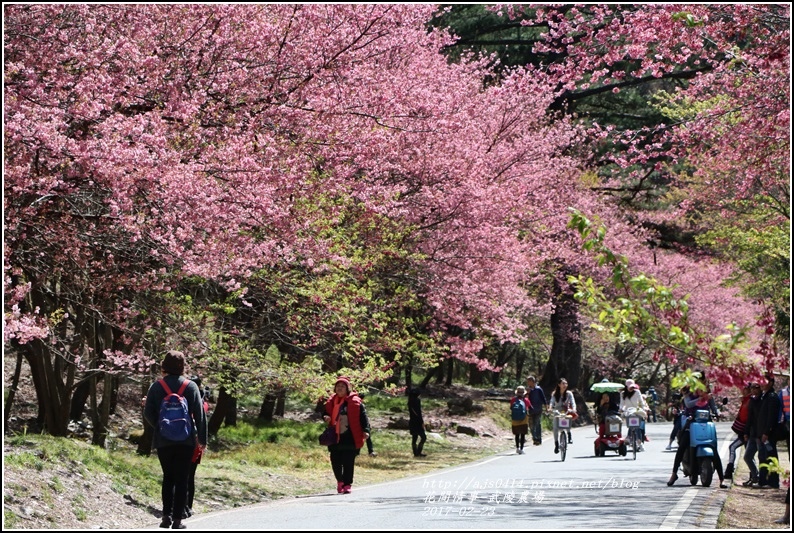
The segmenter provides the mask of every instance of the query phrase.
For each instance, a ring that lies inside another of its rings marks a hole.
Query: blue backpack
[[[190,382],[190,380],[185,380],[182,384],[177,393],[173,393],[162,378],[159,382],[167,394],[161,402],[159,421],[159,432],[161,437],[167,440],[176,441],[184,441],[190,437],[192,430],[192,422],[187,401],[183,395],[184,391]]]
[[[526,404],[522,398],[518,398],[511,407],[511,416],[513,421],[521,422],[525,420],[527,416],[527,411]]]

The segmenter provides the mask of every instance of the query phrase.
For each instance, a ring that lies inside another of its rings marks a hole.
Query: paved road
[[[184,523],[193,530],[393,530],[525,529],[548,530],[562,527],[568,529],[715,529],[717,519],[728,491],[719,489],[716,477],[711,487],[693,486],[682,476],[674,487],[666,487],[675,453],[665,451],[672,423],[663,422],[646,426],[650,441],[635,460],[615,454],[595,458],[593,451],[594,429],[590,426],[574,429],[572,446],[564,463],[553,452],[553,440],[547,437],[541,447],[529,447],[526,454],[502,453],[474,463],[413,478],[364,487],[356,485],[352,494],[340,495],[330,492],[194,516]],[[723,465],[726,461],[730,423],[718,423]]]

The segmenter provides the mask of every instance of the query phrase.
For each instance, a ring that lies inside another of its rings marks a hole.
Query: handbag
[[[338,443],[338,439],[334,425],[328,425],[319,437],[319,444],[323,446],[330,446]]]

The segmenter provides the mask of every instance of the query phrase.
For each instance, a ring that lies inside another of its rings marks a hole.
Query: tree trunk
[[[215,409],[208,423],[208,433],[216,436],[223,422],[228,426],[236,426],[236,399],[227,393],[225,389],[221,387],[218,392],[218,398]]]
[[[483,384],[483,372],[479,370],[476,364],[470,362],[469,367],[469,377],[468,384],[471,386],[477,386]]]
[[[526,357],[526,353],[524,349],[517,349],[515,356],[515,377],[516,381],[520,384],[524,384],[525,382],[524,370],[523,370]]]
[[[286,392],[284,389],[280,389],[277,395],[277,399],[275,411],[275,415],[283,418],[285,414],[285,410]]]
[[[544,391],[554,390],[559,379],[563,377],[567,380],[571,389],[580,388],[580,383],[582,360],[581,337],[581,327],[578,314],[578,305],[574,298],[567,281],[558,278],[555,283],[555,300],[554,310],[551,316],[551,327],[553,339],[551,352],[542,377],[539,384]],[[563,278],[567,276],[568,272],[562,271]]]
[[[87,400],[88,400],[90,392],[90,385],[88,380],[85,380],[78,383],[72,396],[70,407],[70,412],[69,416],[70,420],[78,421],[82,418]]]
[[[258,418],[269,422],[273,420],[274,410],[276,405],[277,397],[276,393],[267,393],[264,398],[259,411]]]
[[[150,456],[151,454],[154,431],[154,427],[150,426],[144,419],[143,424],[143,433],[137,447],[137,454],[145,456]],[[144,399],[141,405],[141,418],[143,418],[143,404],[147,395],[149,386],[143,383],[141,397]]]
[[[6,399],[4,413],[4,426],[7,426],[16,391],[17,391],[21,374],[21,370],[23,359],[21,352],[17,351],[15,367],[13,375]]]

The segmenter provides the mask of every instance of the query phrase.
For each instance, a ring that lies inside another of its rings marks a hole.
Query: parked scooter
[[[718,453],[716,427],[712,420],[710,410],[697,410],[689,426],[690,440],[690,445],[684,452],[681,465],[684,475],[689,477],[691,485],[696,485],[699,477],[702,485],[707,488],[711,485],[714,473],[714,467],[713,456]]]

